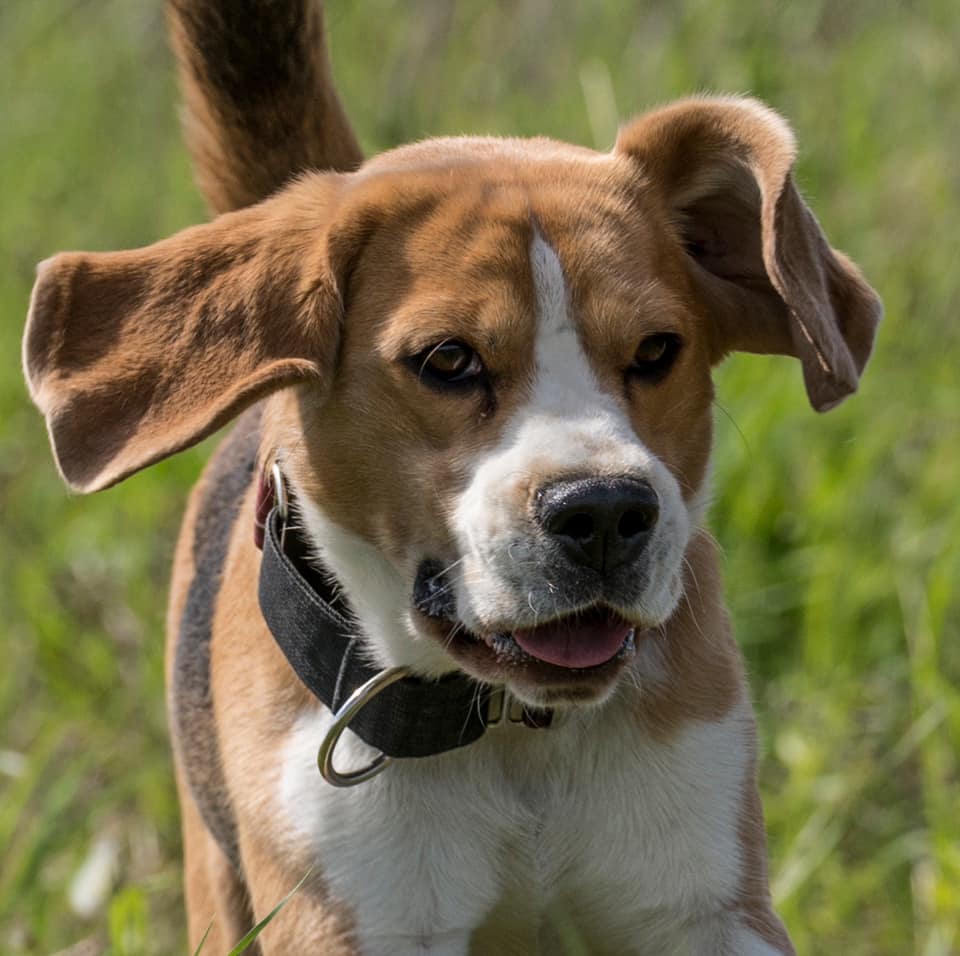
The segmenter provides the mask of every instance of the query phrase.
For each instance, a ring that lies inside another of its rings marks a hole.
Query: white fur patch
[[[356,790],[339,790],[323,783],[316,768],[316,750],[330,719],[324,710],[304,714],[283,746],[277,811],[294,846],[311,845],[331,896],[349,905],[363,953],[467,953],[470,934],[487,920],[494,908],[508,902],[523,925],[535,926],[551,908],[561,907],[596,951],[621,953],[684,952],[692,916],[721,911],[734,898],[740,878],[738,816],[751,758],[749,703],[744,699],[720,722],[692,724],[668,743],[648,738],[632,717],[626,694],[599,710],[580,712],[548,733],[513,727],[496,728],[470,747],[433,758],[394,762],[385,772]],[[766,954],[729,912],[722,917],[729,938],[742,941],[743,949],[690,949],[694,953]],[[348,733],[337,750],[337,767],[348,770],[369,759],[372,751]]]
[[[474,631],[507,619],[517,626],[533,626],[539,619],[565,610],[541,569],[538,540],[530,532],[527,513],[517,508],[522,496],[514,492],[535,474],[541,482],[570,475],[629,475],[649,481],[660,499],[661,515],[647,550],[651,556],[647,586],[622,612],[650,625],[665,620],[675,607],[681,592],[681,561],[689,539],[691,522],[678,485],[666,467],[650,453],[633,431],[627,414],[614,397],[600,388],[581,345],[570,309],[562,268],[555,251],[539,236],[533,238],[530,255],[537,304],[536,379],[528,402],[506,426],[501,442],[481,459],[455,513],[454,526],[462,557],[458,587],[458,616]]]

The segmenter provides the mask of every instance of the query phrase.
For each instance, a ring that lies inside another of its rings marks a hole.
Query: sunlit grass
[[[432,133],[548,134],[606,148],[617,117],[698,89],[754,92],[791,117],[801,145],[800,181],[833,241],[857,259],[885,297],[888,314],[860,395],[824,418],[807,409],[798,370],[790,360],[737,356],[719,373],[713,528],[725,549],[728,598],[749,665],[763,734],[762,786],[770,836],[774,891],[801,953],[843,952],[845,956],[942,956],[960,950],[960,597],[960,376],[958,252],[960,126],[956,123],[958,14],[953,0],[899,4],[737,4],[731,0],[551,5],[529,0],[512,3],[329,3],[336,69],[348,106],[369,151]],[[19,337],[35,261],[65,248],[118,248],[150,241],[204,217],[177,129],[173,75],[158,2],[46,0],[0,5],[0,252],[0,347],[7,360],[0,368],[0,611],[5,626],[0,684],[0,952],[145,954],[187,953],[179,892],[179,835],[163,710],[162,607],[178,514],[206,451],[190,452],[98,497],[67,497],[52,468],[40,419],[27,403],[18,368]],[[70,884],[105,835],[116,849],[105,898],[87,918],[70,909]]]

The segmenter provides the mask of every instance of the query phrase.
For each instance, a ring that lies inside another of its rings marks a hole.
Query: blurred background
[[[621,119],[676,96],[703,90],[754,93],[789,117],[800,141],[799,182],[833,242],[856,259],[886,300],[887,316],[861,393],[823,418],[806,405],[798,366],[788,359],[737,356],[719,370],[713,529],[725,550],[728,597],[748,664],[763,733],[762,790],[768,819],[774,896],[802,954],[942,956],[960,951],[960,506],[960,240],[960,13],[955,2],[660,0],[582,4],[529,0],[330,0],[327,16],[335,70],[347,108],[368,152],[436,133],[546,134],[606,150]],[[54,472],[41,419],[27,401],[19,366],[19,340],[35,263],[59,250],[120,248],[145,244],[205,217],[178,129],[177,94],[159,0],[6,0],[0,7],[0,816],[0,953],[165,954],[185,952],[180,899],[179,829],[165,727],[162,670],[164,600],[173,541],[186,493],[209,453],[209,443],[88,500],[68,496]]]

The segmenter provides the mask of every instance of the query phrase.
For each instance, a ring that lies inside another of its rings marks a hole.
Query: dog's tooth
[[[636,647],[635,637],[636,633],[635,629],[631,629],[626,638],[623,645],[618,653],[617,657],[622,659],[635,653]]]
[[[516,643],[510,634],[504,633],[499,633],[492,638],[489,642],[493,650],[502,658],[507,658],[512,661],[518,661],[524,656],[523,652]]]

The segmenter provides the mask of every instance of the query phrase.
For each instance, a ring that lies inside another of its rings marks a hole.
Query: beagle
[[[701,96],[674,103],[627,122],[609,154],[546,139],[440,138],[400,147],[364,163],[329,76],[320,8],[310,0],[248,3],[241,19],[205,0],[171,0],[168,13],[185,91],[188,137],[214,220],[137,251],[61,254],[39,265],[25,336],[24,369],[66,483],[82,493],[102,489],[239,419],[192,494],[176,554],[169,612],[169,710],[182,808],[190,946],[213,924],[207,950],[222,953],[307,877],[256,943],[263,954],[553,954],[561,951],[556,925],[573,926],[591,954],[793,954],[768,892],[764,827],[756,783],[757,735],[741,657],[724,610],[717,549],[704,526],[709,484],[714,365],[735,350],[796,356],[814,409],[826,411],[856,389],[882,312],[878,298],[849,259],[831,248],[793,182],[794,138],[783,118],[752,98]]]

